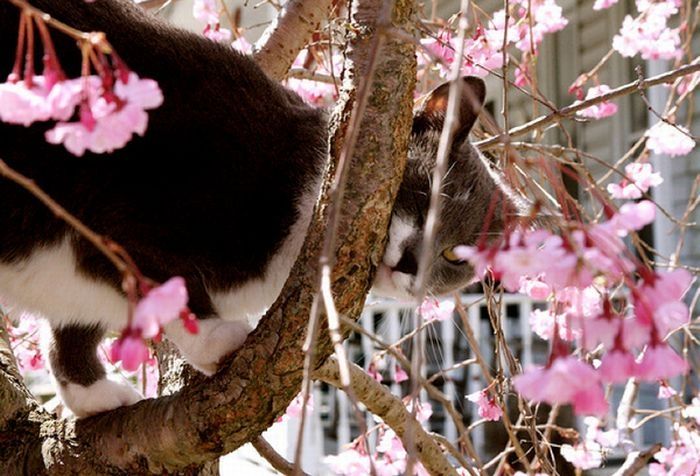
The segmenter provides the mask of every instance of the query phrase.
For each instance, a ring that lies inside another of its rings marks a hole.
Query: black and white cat
[[[124,61],[141,76],[157,79],[165,98],[163,105],[150,113],[149,132],[112,154],[76,157],[44,140],[45,126],[22,127],[0,123],[0,158],[37,182],[46,192],[98,233],[108,236],[126,248],[145,275],[162,282],[176,274],[186,279],[192,311],[202,318],[198,335],[187,334],[179,320],[166,327],[166,334],[195,368],[212,375],[221,357],[241,346],[251,328],[250,323],[275,301],[300,249],[319,190],[327,149],[327,119],[324,111],[310,107],[295,94],[266,77],[252,60],[224,46],[168,25],[143,13],[128,1],[38,0],[31,3],[74,27],[88,31],[104,31]],[[19,186],[0,179],[0,296],[12,313],[30,312],[47,318],[53,331],[48,359],[63,401],[79,417],[134,403],[141,397],[130,386],[107,379],[95,351],[106,329],[118,330],[126,325],[127,302],[120,288],[120,274],[100,253]],[[466,138],[484,101],[485,87],[480,79],[465,78],[460,122],[443,193],[445,198],[429,285],[430,293],[441,293],[463,287],[474,275],[469,265],[452,260],[446,251],[459,244],[473,244],[483,227],[489,207],[496,211],[489,221],[489,232],[501,231],[504,212],[513,208],[507,191]],[[428,202],[430,173],[433,168],[448,89],[443,85],[432,92],[415,116],[408,163],[391,222],[388,247],[376,281],[376,290],[389,295],[409,297],[417,266],[417,250]],[[0,74],[10,73],[17,36],[18,12],[4,0],[0,0]],[[72,77],[79,74],[79,53],[71,39],[53,35],[60,58]]]

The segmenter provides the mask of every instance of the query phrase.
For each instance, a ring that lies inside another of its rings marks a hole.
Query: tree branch
[[[327,200],[321,200],[315,211],[304,247],[280,296],[241,349],[226,360],[221,371],[210,379],[197,379],[173,395],[144,401],[87,419],[60,421],[33,402],[18,408],[17,417],[9,421],[6,402],[2,402],[4,423],[0,432],[0,467],[10,468],[11,474],[135,474],[185,471],[233,450],[258,436],[282,413],[299,389],[302,377],[304,331],[318,280],[316,269],[327,217]],[[337,260],[333,275],[333,286],[338,311],[349,316],[359,316],[372,280],[373,268],[381,259],[393,201],[402,177],[410,129],[415,70],[414,48],[411,44],[393,39],[386,42],[377,65],[369,101],[350,166],[339,226],[339,242],[335,249]],[[353,106],[355,85],[363,71],[365,48],[374,31],[374,17],[359,15],[355,31],[359,34],[352,40],[355,53],[339,108],[332,120],[331,160],[326,172],[326,182],[334,174],[347,126],[346,121]],[[407,28],[415,2],[404,0],[395,3],[391,16],[393,28]],[[322,362],[332,352],[329,340],[323,332],[316,346],[317,361]],[[0,389],[10,388],[12,377],[3,364],[0,380]],[[378,8],[381,1],[364,2]]]
[[[561,120],[591,106],[623,96],[631,94],[640,89],[646,89],[653,86],[670,83],[683,76],[689,75],[700,71],[700,60],[696,59],[691,63],[671,71],[646,79],[640,79],[611,90],[604,94],[591,99],[575,103],[511,129],[506,133],[476,142],[474,145],[481,150],[485,150],[503,142],[507,142],[512,138],[524,135],[532,131]]]
[[[449,462],[436,442],[423,428],[418,421],[414,418],[400,399],[392,394],[388,388],[375,380],[355,364],[350,364],[350,371],[352,388],[356,396],[367,408],[371,412],[382,417],[385,423],[391,427],[402,440],[406,447],[406,435],[411,434],[412,442],[419,460],[430,474],[449,475],[457,475],[456,471]],[[338,388],[342,389],[338,362],[335,357],[330,357],[312,376]]]
[[[332,0],[290,0],[285,4],[274,21],[265,31],[255,46],[254,59],[269,76],[277,80],[281,80],[285,78],[298,54],[306,45],[312,33],[318,29],[322,20],[328,17],[332,4]]]

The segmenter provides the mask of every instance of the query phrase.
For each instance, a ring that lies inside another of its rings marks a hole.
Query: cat
[[[165,332],[192,366],[211,376],[221,358],[242,345],[254,319],[275,301],[299,252],[319,190],[327,152],[327,113],[304,103],[296,94],[268,78],[249,57],[149,16],[128,1],[38,0],[31,3],[58,19],[84,31],[104,31],[123,60],[142,77],[157,79],[165,102],[150,113],[148,132],[112,154],[77,157],[44,140],[45,124],[25,127],[0,123],[0,158],[33,180],[63,206],[98,233],[110,237],[126,249],[145,275],[162,282],[175,275],[186,278],[190,309],[200,317],[199,334],[188,334],[180,321],[166,325]],[[127,302],[120,287],[121,277],[110,261],[22,188],[8,180],[0,180],[0,295],[13,315],[27,312],[46,317],[51,327],[48,360],[61,400],[79,418],[137,402],[141,397],[131,386],[108,379],[95,351],[106,330],[119,330],[126,325]],[[438,294],[462,287],[474,278],[471,265],[454,259],[449,250],[459,244],[473,244],[487,222],[489,233],[499,233],[514,202],[504,184],[467,138],[487,94],[482,79],[468,77],[463,80],[462,102],[443,193],[445,199],[427,291]],[[407,167],[391,219],[387,249],[377,275],[375,291],[392,297],[410,297],[417,268],[417,255],[428,202],[430,180],[445,112],[448,86],[444,84],[430,93],[415,114]],[[0,74],[11,71],[18,28],[18,11],[3,0],[0,4]],[[52,34],[63,65],[71,77],[79,76],[80,56],[73,40]]]

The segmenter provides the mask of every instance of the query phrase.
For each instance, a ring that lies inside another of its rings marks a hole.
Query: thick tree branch
[[[307,321],[317,282],[317,262],[326,222],[327,202],[322,200],[314,214],[306,242],[280,297],[241,349],[228,359],[219,373],[209,379],[196,379],[179,392],[83,420],[58,421],[34,402],[18,408],[14,418],[1,428],[0,467],[11,469],[5,474],[137,474],[185,471],[233,450],[258,436],[282,413],[299,389],[302,378],[302,347]],[[371,283],[374,266],[381,260],[392,204],[402,176],[411,122],[412,97],[415,78],[415,61],[413,45],[392,39],[387,41],[377,65],[369,101],[349,171],[340,220],[333,284],[338,311],[349,316],[358,316]],[[346,79],[347,88],[334,119],[331,143],[332,158],[325,177],[332,177],[346,130],[346,121],[355,99],[353,92],[366,60],[366,45],[375,32],[371,10],[378,11],[381,1],[367,1],[354,31],[359,32],[352,40],[354,59]],[[391,16],[392,28],[406,28],[414,7],[413,1],[403,0],[395,3]],[[317,362],[321,362],[332,352],[329,340],[323,332],[316,347]],[[0,375],[0,389],[10,388],[12,376],[3,366]],[[11,417],[3,400],[4,421]]]
[[[255,46],[254,59],[269,76],[277,80],[281,80],[285,78],[298,54],[306,45],[312,33],[318,29],[322,20],[328,17],[332,4],[332,0],[289,0],[283,7],[275,20],[265,31]]]
[[[350,368],[352,388],[356,396],[367,408],[371,412],[382,417],[385,423],[390,426],[405,443],[406,435],[410,433],[419,460],[430,474],[443,475],[457,475],[456,471],[447,459],[436,442],[422,427],[406,408],[400,399],[392,394],[388,388],[375,380],[355,364],[351,364]],[[313,377],[342,389],[337,358],[331,357],[314,373]]]

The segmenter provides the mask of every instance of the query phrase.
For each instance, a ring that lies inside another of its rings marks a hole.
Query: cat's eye
[[[454,249],[453,247],[449,247],[445,249],[444,249],[442,253],[443,258],[449,262],[449,263],[457,265],[461,264],[465,263],[463,262],[465,261],[458,257],[456,253],[455,254]]]

